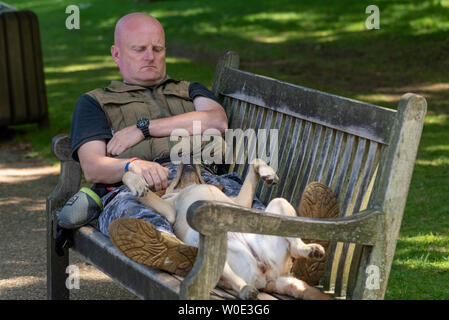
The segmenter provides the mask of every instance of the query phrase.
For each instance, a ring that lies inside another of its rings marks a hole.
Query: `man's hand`
[[[107,156],[117,156],[131,147],[142,141],[144,137],[143,133],[135,126],[137,125],[132,125],[114,133],[113,137],[107,144]]]
[[[157,191],[165,189],[168,187],[168,183],[169,169],[162,166],[158,163],[149,161],[141,160],[136,160],[131,162],[128,169],[143,177],[148,185],[148,187],[154,191]]]

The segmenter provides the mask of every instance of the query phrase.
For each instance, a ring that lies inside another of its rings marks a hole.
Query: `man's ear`
[[[119,59],[119,48],[117,46],[113,45],[111,47],[111,55],[116,64],[118,65]]]

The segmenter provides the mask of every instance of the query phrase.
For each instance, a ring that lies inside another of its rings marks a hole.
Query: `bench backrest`
[[[227,52],[219,63],[213,85],[214,93],[221,98],[229,119],[229,129],[244,129],[252,128],[257,132],[261,129],[278,129],[278,155],[277,172],[281,182],[272,188],[259,183],[257,196],[266,204],[275,197],[283,197],[290,201],[294,207],[298,207],[304,187],[312,181],[318,181],[332,188],[338,199],[340,207],[340,216],[348,216],[371,207],[382,207],[387,189],[388,182],[379,180],[389,180],[387,173],[377,180],[380,164],[385,163],[384,171],[392,165],[394,150],[397,146],[393,136],[397,133],[398,121],[397,111],[283,82],[262,76],[238,70],[239,58],[235,53]],[[321,282],[327,291],[334,289],[337,296],[352,295],[359,268],[362,249],[353,244],[345,243],[332,243],[325,274]],[[231,165],[229,169],[244,177],[248,168],[248,160],[241,164]],[[266,154],[270,155],[270,149],[276,151],[272,144],[272,139],[264,145]],[[254,146],[248,145],[249,151],[245,153],[245,160],[253,151]],[[378,194],[375,198],[373,192],[376,180]],[[408,189],[408,183],[404,194],[400,195],[406,198]],[[398,214],[402,218],[403,208]],[[394,143],[394,148],[387,147]]]

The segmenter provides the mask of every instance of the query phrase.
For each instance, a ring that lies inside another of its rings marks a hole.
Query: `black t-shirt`
[[[86,94],[83,94],[78,100],[75,107],[72,119],[71,134],[72,158],[77,161],[79,161],[77,151],[80,146],[85,143],[91,141],[104,139],[108,141],[112,136],[111,128],[109,128],[105,114],[97,100]],[[197,96],[204,96],[220,103],[215,95],[203,85],[197,82],[192,82],[189,86],[189,95],[192,100]],[[146,87],[152,90],[154,87]]]

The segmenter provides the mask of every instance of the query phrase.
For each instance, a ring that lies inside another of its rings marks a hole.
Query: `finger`
[[[111,154],[115,156],[118,156],[119,155],[126,150],[126,146],[121,144],[117,144],[111,151]]]
[[[147,184],[148,189],[149,189],[153,190],[155,186],[153,179],[150,173],[149,172],[145,172],[144,174],[143,172],[143,176]]]
[[[168,182],[169,170],[164,167],[160,167],[158,171],[159,171],[159,176],[161,177],[162,189],[166,189],[168,186]]]
[[[107,153],[110,155],[114,156],[118,155],[118,150],[117,150],[119,147],[117,140],[111,140],[109,144],[107,146]]]
[[[160,177],[157,169],[153,167],[151,167],[149,171],[153,180],[155,189],[155,191],[158,191],[162,189],[162,182],[161,177]]]
[[[114,137],[110,140],[109,141],[106,146],[106,151],[109,156],[110,154],[115,142]]]

